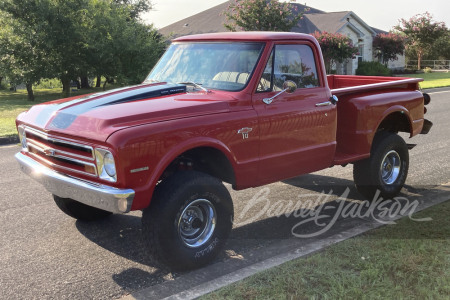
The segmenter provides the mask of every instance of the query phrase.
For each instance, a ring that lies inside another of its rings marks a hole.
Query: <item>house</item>
[[[359,47],[359,56],[354,59],[349,59],[346,63],[337,65],[336,70],[338,74],[354,74],[360,61],[371,61],[376,60],[372,48],[372,39],[379,33],[387,33],[383,31],[370,26],[360,18],[353,11],[333,12],[326,12],[300,4],[292,3],[292,5],[297,7],[297,12],[304,12],[306,7],[309,9],[304,15],[303,19],[299,21],[298,26],[293,27],[291,31],[310,34],[316,31],[323,32],[338,33],[349,36],[355,45]],[[225,13],[231,1],[228,1],[221,4],[162,28],[158,31],[163,35],[173,37],[196,34],[228,31],[224,26],[226,19]],[[405,62],[404,56],[400,56],[398,60],[389,63],[389,68],[404,68]]]

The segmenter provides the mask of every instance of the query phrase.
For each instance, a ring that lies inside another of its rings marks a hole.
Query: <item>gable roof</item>
[[[332,33],[337,32],[345,26],[349,26],[353,30],[359,35],[364,35],[350,22],[348,22],[347,18],[355,19],[373,35],[379,33],[369,26],[361,19],[357,15],[350,11],[336,12],[329,13],[297,3],[291,3],[296,9],[293,13],[304,13],[304,17],[299,21],[298,26],[294,26],[291,31],[310,34],[316,31],[322,32],[325,31]],[[227,17],[224,14],[230,4],[234,0],[230,0],[204,11],[176,22],[160,29],[159,32],[166,36],[176,37],[180,36],[205,33],[222,32],[228,31],[224,26]],[[304,12],[307,9],[309,10]]]
[[[344,26],[348,22],[345,18],[349,12],[333,12],[331,13],[324,13],[308,14],[304,15],[304,23],[309,22],[314,25],[315,31],[324,31],[332,33],[336,32]],[[300,26],[300,30],[307,29]],[[308,33],[315,32],[313,31]]]
[[[195,34],[206,33],[229,31],[222,25],[225,23],[226,19],[225,15],[222,13],[228,8],[229,2],[225,2],[209,9],[196,14],[176,22],[160,29],[159,32],[167,37],[173,33],[173,37]]]

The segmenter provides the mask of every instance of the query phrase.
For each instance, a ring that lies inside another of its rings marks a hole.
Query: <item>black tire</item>
[[[159,184],[156,189],[149,207],[143,211],[142,222],[143,238],[153,262],[157,264],[161,263],[176,270],[185,270],[198,268],[207,264],[217,256],[222,249],[231,230],[233,219],[233,204],[229,192],[220,180],[206,174],[195,171],[183,171],[176,173]],[[211,216],[215,216],[215,226],[210,226],[213,222]]]
[[[403,187],[407,177],[409,165],[409,157],[408,148],[405,142],[401,137],[394,133],[388,132],[378,132],[375,137],[372,146],[370,158],[354,163],[353,173],[354,181],[358,191],[363,195],[369,199],[374,199],[378,191],[380,196],[386,199],[390,199],[398,195]]]
[[[63,198],[53,195],[54,200],[56,204],[60,209],[62,211],[66,214],[78,220],[87,221],[92,221],[101,219],[107,217],[113,213],[107,211],[90,206],[79,202],[69,198]]]

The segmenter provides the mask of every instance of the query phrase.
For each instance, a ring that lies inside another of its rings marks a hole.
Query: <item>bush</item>
[[[414,69],[410,69],[406,68],[404,69],[396,69],[392,71],[394,75],[395,74],[416,74],[418,70]]]
[[[424,67],[424,73],[432,73],[432,69],[430,67],[426,67],[425,69]]]
[[[369,62],[364,61],[359,63],[358,67],[356,70],[356,75],[377,76],[391,76],[393,72],[384,65],[378,62],[373,61]]]
[[[58,88],[62,88],[62,84],[60,79],[54,78],[52,79],[42,79],[38,85],[34,86],[36,89],[49,89]]]

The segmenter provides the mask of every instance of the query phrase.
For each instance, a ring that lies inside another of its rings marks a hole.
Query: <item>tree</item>
[[[81,82],[85,87],[88,75],[122,78],[123,83],[136,83],[143,80],[164,49],[164,42],[161,37],[152,26],[144,25],[139,18],[139,14],[152,6],[149,0],[73,0],[69,1],[53,0],[0,0],[0,12],[8,15],[5,21],[15,23],[7,28],[14,33],[8,35],[8,47],[0,45],[5,52],[5,56],[1,55],[2,60],[7,60],[12,72],[9,78],[17,80],[17,83],[26,82],[31,89],[33,84],[43,77],[60,78],[63,84],[63,93],[68,95],[70,91],[70,81],[82,78]],[[5,31],[2,26],[1,32]]]
[[[80,69],[83,68],[83,64],[86,56],[84,37],[86,24],[85,19],[89,12],[86,8],[89,0],[60,1],[58,0],[3,0],[2,9],[10,15],[19,28],[23,28],[23,32],[16,32],[15,35],[18,39],[22,39],[24,44],[29,43],[34,46],[35,52],[45,53],[46,60],[50,60],[50,69],[44,68],[40,57],[36,57],[34,51],[24,62],[32,66],[33,71],[39,79],[46,76],[39,70],[46,69],[51,74],[60,78],[63,84],[63,92],[68,95],[70,91],[70,80],[76,78]],[[17,66],[20,62],[16,60],[12,65]]]
[[[431,52],[433,56],[432,59],[450,60],[450,30],[446,30],[448,31],[444,34],[438,39],[433,43]]]
[[[408,20],[402,19],[400,20],[400,24],[395,27],[395,29],[405,34],[407,46],[413,48],[417,54],[418,62],[417,68],[421,70],[421,62],[424,55],[431,49],[431,45],[438,39],[447,32],[447,29],[444,22],[435,22],[432,17],[427,11],[423,14],[419,14],[414,16]]]
[[[405,49],[404,38],[400,35],[393,33],[383,34],[385,33],[380,33],[374,37],[372,45],[375,51],[375,55],[378,59],[378,60],[383,62],[386,67],[389,61],[393,60],[397,60],[399,55],[403,54]]]
[[[90,27],[96,28],[90,32],[88,46],[89,55],[88,60],[91,67],[89,72],[97,77],[104,76],[109,80],[115,78],[120,84],[134,84],[142,82],[145,77],[162,54],[166,46],[165,41],[153,26],[143,24],[137,19],[130,19],[130,10],[126,9],[117,9],[116,5],[109,5],[104,2],[96,2],[95,6],[91,10],[95,12]]]
[[[35,31],[25,24],[18,21],[4,11],[0,11],[0,64],[5,74],[14,85],[25,83],[28,95],[28,100],[34,101],[34,95],[32,85],[36,83],[48,74],[51,63],[47,54],[43,49],[43,42],[39,37],[40,33]]]
[[[358,48],[354,46],[352,40],[348,37],[338,33],[318,32],[316,31],[313,35],[318,41],[320,45],[322,52],[326,68],[327,73],[330,74],[332,67],[335,63],[342,63],[346,60],[355,58],[358,53]]]
[[[230,4],[228,8],[224,13],[227,19],[227,23],[223,25],[230,31],[287,31],[289,32],[299,21],[302,17],[303,13],[297,11],[298,8],[289,3],[283,3],[277,0],[235,0],[235,2]]]
[[[147,0],[113,0],[113,3],[117,4],[119,6],[117,7],[126,8],[129,14],[129,17],[133,19],[138,19],[141,13],[147,12],[151,10],[153,6],[152,5],[151,1]]]

